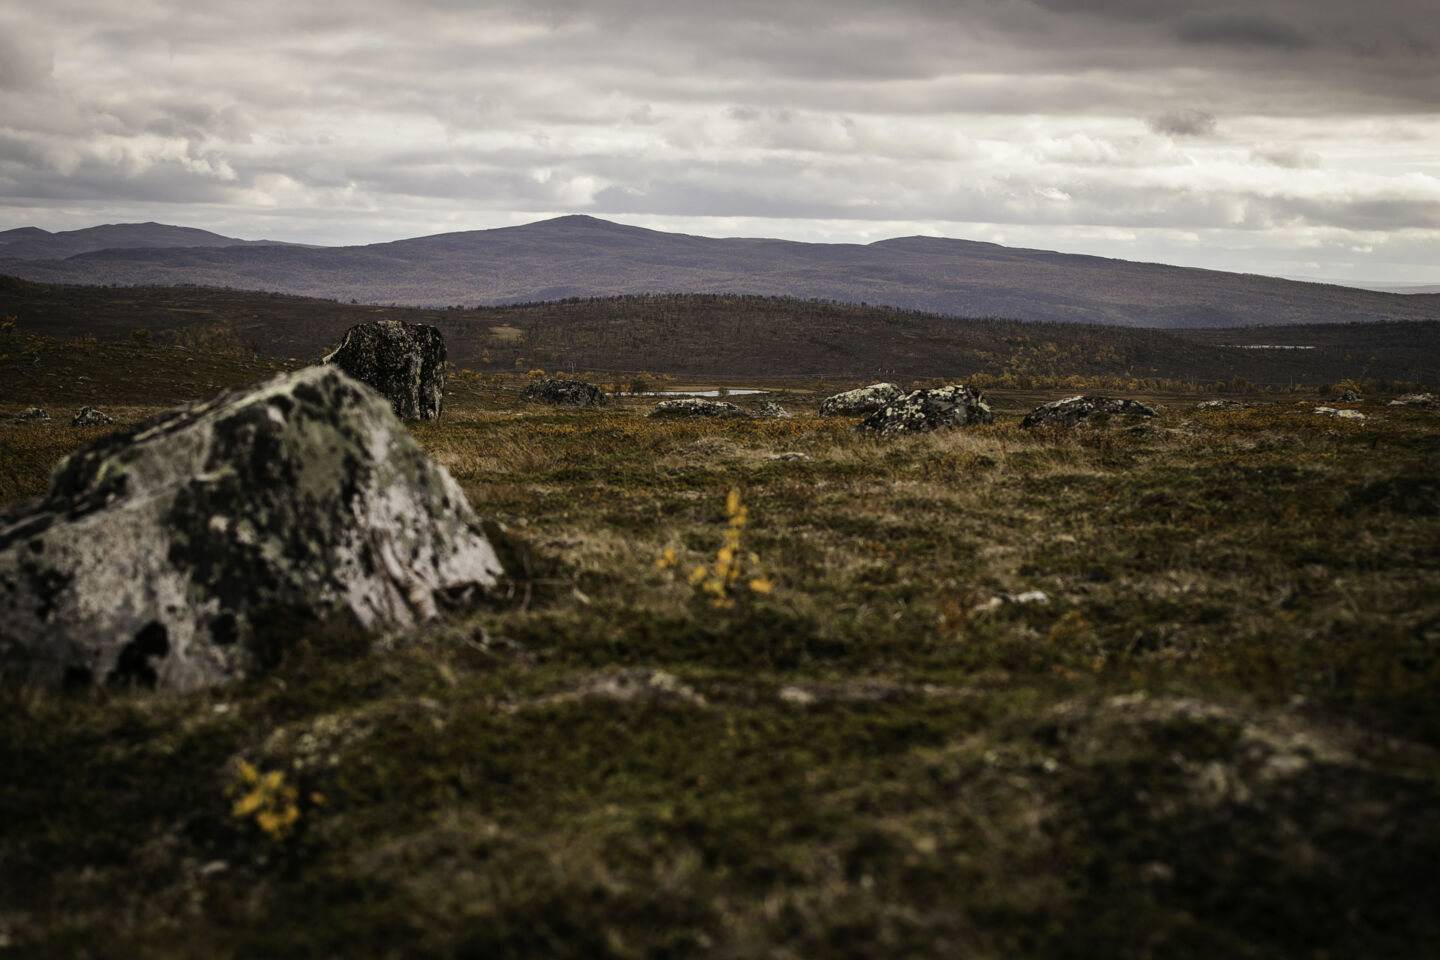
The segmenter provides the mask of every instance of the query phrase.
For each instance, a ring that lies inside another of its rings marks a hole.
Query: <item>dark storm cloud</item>
[[[1176,35],[1183,43],[1190,44],[1271,48],[1287,50],[1298,50],[1311,46],[1312,41],[1296,26],[1263,16],[1223,14],[1219,15],[1189,17],[1181,21],[1176,28]]]

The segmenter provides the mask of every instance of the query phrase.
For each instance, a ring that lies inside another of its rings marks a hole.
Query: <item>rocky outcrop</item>
[[[791,413],[775,401],[767,400],[756,406],[751,412],[752,416],[760,418],[772,418],[783,419],[792,417]]]
[[[264,662],[258,644],[273,642],[257,624],[342,617],[368,629],[408,626],[481,593],[501,575],[500,564],[457,484],[428,458],[381,397],[334,367],[313,367],[166,414],[97,442],[61,461],[47,495],[0,518],[0,672],[48,684],[118,684],[186,690],[250,675]]]
[[[1440,400],[1432,393],[1413,393],[1400,396],[1390,401],[1388,406],[1411,407],[1426,409],[1440,409]]]
[[[42,408],[36,407],[30,407],[19,412],[16,416],[16,420],[46,420],[50,419],[49,413]]]
[[[658,417],[709,417],[746,416],[745,412],[738,406],[730,402],[703,398],[683,398],[661,401],[655,405],[651,415]]]
[[[1043,404],[1032,411],[1022,420],[1021,426],[1028,428],[1040,426],[1073,427],[1102,414],[1102,419],[1112,416],[1137,417],[1158,417],[1157,411],[1146,405],[1133,400],[1095,396],[1076,396]]]
[[[389,401],[395,414],[403,420],[437,420],[442,410],[447,352],[443,337],[436,327],[393,320],[383,320],[350,327],[339,347],[321,361],[336,366],[378,392]]]
[[[579,380],[555,378],[544,378],[532,382],[523,389],[519,398],[521,402],[545,403],[558,406],[587,407],[600,406],[606,402],[606,397],[600,388]]]
[[[901,396],[902,392],[896,384],[883,382],[830,396],[820,402],[819,416],[858,415],[869,414],[879,410]]]
[[[993,414],[989,406],[984,402],[980,390],[957,384],[938,388],[917,390],[898,398],[870,415],[859,426],[860,430],[877,433],[883,436],[901,433],[924,432],[932,430],[993,422]]]
[[[73,415],[71,423],[75,426],[87,426],[106,425],[116,423],[113,418],[90,406],[84,406]]]

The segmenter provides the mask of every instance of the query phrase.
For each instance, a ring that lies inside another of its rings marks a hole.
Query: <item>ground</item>
[[[1420,957],[1440,951],[1440,414],[1364,403],[1365,422],[1314,416],[1315,398],[1252,398],[1250,408],[1196,411],[1196,395],[1136,396],[1164,408],[1156,421],[1109,421],[1079,432],[1021,431],[1019,418],[1045,396],[995,395],[996,424],[890,440],[855,434],[856,418],[817,418],[815,394],[776,395],[793,420],[652,421],[646,399],[575,413],[517,403],[518,382],[457,378],[442,420],[411,429],[502,534],[513,582],[491,604],[409,635],[371,639],[334,627],[275,626],[282,662],[263,678],[187,697],[0,689],[0,946],[17,956],[776,957]],[[108,429],[69,426],[71,393],[0,398],[50,408],[56,420],[0,423],[0,500],[36,495],[56,458]],[[117,380],[109,412],[124,426],[162,406]],[[738,532],[738,576],[715,576]],[[137,359],[126,384],[165,376]],[[253,375],[217,368],[206,384]]]

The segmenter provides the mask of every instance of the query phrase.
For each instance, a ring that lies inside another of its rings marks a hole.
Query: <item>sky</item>
[[[725,0],[539,0],[521,5],[460,0],[225,0],[12,0],[0,9],[0,229],[32,225],[55,231],[111,222],[161,221],[247,238],[343,245],[517,224],[574,213],[689,234],[858,242],[921,234],[1272,275],[1396,283],[1440,283],[1440,19],[1431,0]]]

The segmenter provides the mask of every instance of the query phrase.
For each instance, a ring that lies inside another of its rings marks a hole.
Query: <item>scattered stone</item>
[[[663,670],[649,670],[644,668],[609,671],[593,675],[572,689],[507,705],[511,712],[528,707],[544,706],[581,701],[607,700],[621,702],[664,702],[701,707],[707,706],[706,698],[675,676]]]
[[[555,378],[544,378],[532,382],[523,389],[519,398],[521,402],[544,403],[559,406],[584,407],[594,407],[606,404],[606,397],[599,387],[579,380]]]
[[[1360,411],[1351,409],[1339,409],[1326,406],[1319,406],[1314,408],[1313,413],[1319,415],[1325,416],[1338,419],[1359,420],[1365,420],[1369,418]]]
[[[1212,400],[1200,401],[1195,408],[1199,410],[1232,409],[1244,409],[1250,405],[1240,401],[1229,399],[1214,399]]]
[[[381,320],[351,327],[338,348],[322,360],[322,364],[333,364],[378,392],[387,399],[396,415],[404,420],[437,420],[441,414],[445,381],[446,346],[440,331],[432,326],[406,323],[398,320]]]
[[[72,418],[72,426],[89,426],[113,424],[115,419],[90,406],[83,406]]]
[[[1389,402],[1389,406],[1414,407],[1433,409],[1440,408],[1440,402],[1434,394],[1428,393],[1413,393],[1401,396]]]
[[[760,404],[751,411],[751,416],[762,418],[791,418],[792,414],[779,404],[772,400],[767,400]]]
[[[809,459],[807,454],[796,452],[786,452],[768,456],[767,461],[780,461],[784,462],[805,460]]]
[[[867,417],[859,426],[860,430],[874,432],[884,436],[910,432],[922,432],[954,427],[993,422],[993,414],[989,406],[984,402],[980,391],[963,385],[956,384],[938,388],[917,390],[896,399]]]
[[[1035,590],[1014,594],[1003,592],[999,593],[972,608],[971,613],[991,612],[1003,606],[1011,604],[1026,605],[1035,604],[1040,605],[1049,604],[1051,597],[1042,591]]]
[[[47,420],[51,419],[47,411],[42,408],[36,407],[30,407],[21,411],[16,415],[16,419],[21,420]]]
[[[730,402],[703,398],[683,398],[678,399],[659,401],[650,415],[660,417],[705,417],[746,416],[745,412],[738,406]]]
[[[381,397],[334,367],[312,367],[165,414],[92,444],[61,462],[46,496],[0,517],[0,674],[50,685],[112,684],[186,690],[233,680],[263,669],[267,653],[257,648],[257,624],[342,618],[368,630],[408,626],[468,600],[496,583],[502,567],[456,482],[431,461]]]
[[[830,396],[820,402],[819,416],[855,415],[868,414],[878,411],[902,395],[902,391],[895,383],[883,382]]]
[[[1153,408],[1133,400],[1095,396],[1077,396],[1049,402],[1038,407],[1023,419],[1021,426],[1027,428],[1043,426],[1074,427],[1096,414],[1128,416],[1155,417],[1159,415]]]

